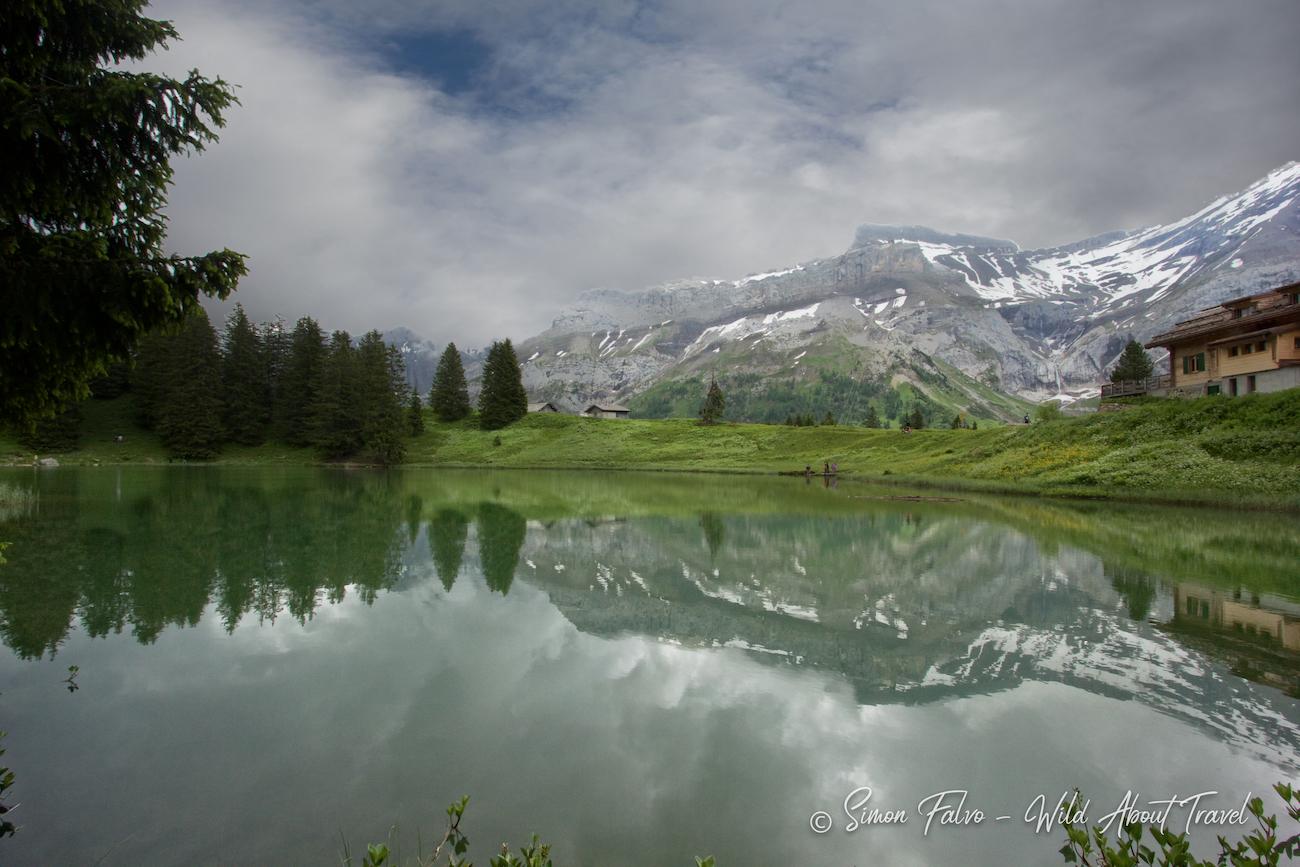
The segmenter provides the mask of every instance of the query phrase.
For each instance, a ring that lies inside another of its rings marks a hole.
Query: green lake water
[[[1270,784],[1300,777],[1300,521],[1294,516],[956,496],[950,501],[897,499],[905,492],[818,480],[665,474],[144,467],[0,472],[0,480],[36,491],[31,505],[0,509],[0,540],[11,542],[0,576],[0,720],[21,831],[0,843],[3,864],[338,864],[344,837],[354,853],[392,833],[407,854],[443,833],[446,803],[469,793],[465,824],[478,864],[504,839],[523,843],[534,830],[553,845],[557,865],[687,865],[711,853],[722,867],[765,865],[1058,864],[1062,834],[1025,821],[1040,795],[1049,809],[1074,786],[1091,799],[1090,820],[1117,810],[1128,791],[1144,802],[1212,791],[1200,808],[1233,809],[1251,792],[1276,808]],[[869,807],[907,811],[906,823],[850,828],[845,796],[870,786]],[[985,820],[924,826],[931,796],[955,805],[960,791]],[[1240,828],[1194,827],[1202,844]],[[829,813],[829,832],[809,827],[816,811]]]

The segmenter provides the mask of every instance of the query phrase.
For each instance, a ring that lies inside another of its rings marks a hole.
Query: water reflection
[[[1182,581],[1173,587],[1173,616],[1163,627],[1169,634],[1177,636],[1185,643],[1212,652],[1229,661],[1233,672],[1244,678],[1276,687],[1295,697],[1300,697],[1300,601],[1274,594],[1258,594],[1239,587],[1230,591]]]
[[[318,800],[334,793],[381,835],[398,814],[470,791],[483,799],[485,840],[539,828],[591,862],[628,864],[627,851],[654,853],[642,861],[689,863],[692,852],[731,851],[730,863],[798,862],[804,837],[765,830],[804,826],[808,811],[868,782],[903,804],[941,786],[982,783],[1013,807],[1045,786],[1147,785],[1180,767],[1169,755],[1185,749],[1199,756],[1179,785],[1252,786],[1300,768],[1300,707],[1294,699],[1298,530],[1290,518],[991,500],[895,502],[893,491],[800,485],[799,480],[727,480],[726,485],[669,477],[230,469],[44,473],[37,507],[0,524],[11,562],[0,569],[0,635],[18,658],[33,660],[65,647],[83,668],[78,694],[52,706],[32,663],[7,660],[5,701],[18,703],[11,731],[38,755],[47,720],[54,720],[30,799],[85,817],[76,780],[110,760],[139,768],[134,797],[167,819],[124,849],[140,862],[214,860],[208,839],[178,835],[200,778],[220,806],[249,802],[248,815],[273,809],[277,823],[251,822],[227,860],[260,863],[303,859],[286,827],[330,845]],[[953,863],[969,854],[961,835],[887,851],[895,863]],[[65,849],[34,833],[32,863],[94,861],[102,849]],[[828,863],[863,862],[847,837],[818,850]],[[291,783],[294,806],[257,800]],[[985,835],[982,864],[1008,842]],[[516,781],[547,781],[540,797]]]

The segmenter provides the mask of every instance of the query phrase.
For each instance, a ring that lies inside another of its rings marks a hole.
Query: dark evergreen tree
[[[454,343],[449,343],[440,358],[434,377],[429,396],[429,405],[439,420],[445,422],[457,421],[468,416],[471,410],[467,384],[460,354]]]
[[[362,423],[363,407],[361,377],[358,355],[347,332],[335,331],[323,361],[321,380],[310,412],[312,443],[327,459],[339,459],[351,456],[360,450],[363,444]]]
[[[836,426],[836,421],[832,413],[828,410],[827,410],[820,424],[828,426]]]
[[[925,418],[920,405],[914,407],[907,417],[907,424],[913,429],[923,429],[925,426]]]
[[[479,413],[480,427],[485,430],[497,430],[523,418],[527,413],[527,395],[523,387],[520,366],[509,338],[492,343],[484,366],[479,399]]]
[[[91,395],[94,399],[101,399],[106,400],[116,398],[130,390],[131,372],[129,362],[116,361],[108,364],[106,373],[92,381],[90,385]]]
[[[1130,338],[1110,376],[1111,382],[1118,382],[1128,380],[1143,380],[1153,376],[1154,366],[1149,355],[1138,341]]]
[[[402,395],[406,388],[404,368],[400,352],[386,345],[380,332],[373,330],[364,335],[357,348],[362,396],[361,419],[363,447],[381,464],[390,465],[400,463],[404,457],[406,420],[403,410]]]
[[[159,413],[165,399],[168,369],[178,328],[174,326],[166,326],[145,336],[139,341],[130,375],[130,390],[134,397],[133,401],[137,424],[146,429],[156,431]]]
[[[75,404],[55,416],[39,418],[25,422],[19,437],[19,443],[37,453],[50,452],[63,452],[75,450],[80,440],[82,418],[79,406]]]
[[[863,422],[865,427],[874,429],[881,427],[881,420],[874,405],[869,404]]]
[[[407,408],[407,414],[408,426],[411,436],[418,436],[425,431],[423,408],[418,391],[411,387]]]
[[[700,409],[699,414],[700,419],[703,424],[714,424],[722,419],[725,408],[725,398],[721,389],[717,383],[716,378],[712,378],[710,385]]]
[[[894,388],[890,388],[884,393],[883,402],[883,413],[885,417],[892,419],[899,419],[902,412],[902,402],[898,392]]]
[[[163,365],[160,400],[154,410],[157,433],[173,456],[189,459],[208,459],[218,454],[224,439],[221,417],[220,380],[221,359],[216,333],[202,308],[196,308],[177,333],[166,338],[167,356]]]
[[[281,398],[281,388],[289,355],[291,340],[291,334],[285,327],[284,321],[278,317],[274,321],[262,324],[258,329],[258,335],[262,347],[268,386],[265,437],[276,437],[279,433],[278,419],[277,414]]]
[[[178,35],[170,23],[141,16],[144,0],[6,0],[0,13],[0,359],[0,420],[18,421],[48,415],[87,395],[88,383],[114,360],[124,361],[142,335],[165,324],[182,322],[203,296],[226,297],[246,270],[242,255],[226,250],[192,258],[164,252],[166,189],[172,178],[171,159],[213,143],[235,92],[226,82],[208,80],[195,71],[180,81],[140,70],[137,63]]]
[[[319,325],[309,317],[302,317],[296,324],[288,341],[287,356],[276,386],[275,419],[276,435],[286,443],[300,447],[315,444],[313,416],[322,384],[327,351],[325,337]]]
[[[235,443],[252,446],[260,444],[265,440],[270,419],[270,376],[262,339],[246,315],[241,305],[237,305],[228,319],[223,340],[223,354],[221,368],[222,419],[227,436]]]

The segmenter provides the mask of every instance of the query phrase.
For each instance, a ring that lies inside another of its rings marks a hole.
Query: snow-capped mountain
[[[895,388],[903,383],[937,403],[982,414],[1007,415],[1017,408],[999,403],[989,390],[1031,399],[1092,394],[1130,336],[1143,340],[1195,311],[1228,299],[1300,279],[1300,162],[1281,167],[1239,194],[1222,197],[1184,220],[1132,232],[1114,232],[1061,247],[1025,251],[1010,241],[940,232],[923,227],[861,226],[844,255],[772,269],[733,280],[682,280],[637,291],[589,290],[545,332],[519,345],[527,387],[538,396],[575,406],[594,399],[641,400],[661,408],[670,384],[708,376],[747,373],[803,381],[829,370]]]

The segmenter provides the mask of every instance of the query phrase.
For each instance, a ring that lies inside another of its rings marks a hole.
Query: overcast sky
[[[147,13],[174,20],[184,39],[147,65],[174,72],[194,67],[238,85],[240,98],[218,145],[178,165],[170,209],[172,248],[187,254],[227,246],[249,254],[251,271],[235,295],[256,318],[315,316],[328,328],[408,327],[432,340],[479,347],[495,336],[531,337],[587,287],[638,288],[681,277],[734,278],[844,251],[859,222],[902,223],[1009,238],[1031,248],[1176,219],[1300,156],[1300,4],[1293,0],[888,0],[664,0],[390,0],[257,3],[246,0],[162,0]]]

